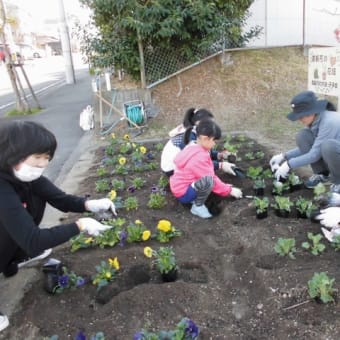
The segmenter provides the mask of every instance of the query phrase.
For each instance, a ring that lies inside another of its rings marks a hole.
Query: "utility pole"
[[[65,63],[65,67],[66,83],[69,84],[74,84],[75,82],[75,77],[72,57],[71,50],[68,28],[67,26],[64,7],[63,0],[58,0],[59,4],[59,19],[60,35],[62,47],[63,55]]]

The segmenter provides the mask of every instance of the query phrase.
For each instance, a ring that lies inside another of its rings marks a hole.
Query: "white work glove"
[[[326,227],[329,228],[339,227],[340,219],[340,207],[330,207],[320,211],[320,214],[315,217],[315,219],[320,220],[320,223]]]
[[[224,160],[222,159],[227,160],[228,158],[228,156],[232,154],[231,152],[227,150],[222,150],[224,151],[219,152],[217,155],[218,160]]]
[[[340,206],[340,194],[336,193],[331,193],[330,198],[329,196],[328,202],[330,206],[335,207]]]
[[[233,187],[232,188],[232,189],[230,193],[230,195],[237,199],[242,198],[242,194],[243,195],[241,190],[237,188]]]
[[[227,162],[221,162],[220,165],[220,169],[224,170],[222,171],[229,174],[230,174],[234,176],[236,176],[236,174],[233,170],[232,167],[235,167],[235,164]]]
[[[102,232],[111,228],[113,227],[111,226],[102,224],[96,220],[91,218],[80,218],[77,222],[78,225],[80,230],[86,232],[90,235],[93,236],[97,236]]]
[[[283,153],[281,153],[276,155],[275,155],[271,158],[269,163],[272,171],[273,172],[277,170],[281,164],[285,159],[285,157]]]
[[[324,228],[321,228],[322,231],[325,237],[328,241],[333,242],[338,235],[340,235],[340,228],[334,228],[330,231]]]
[[[92,200],[88,200],[85,202],[85,206],[87,210],[92,212],[97,213],[103,211],[111,210],[114,215],[117,215],[115,208],[115,206],[111,200],[107,198],[102,198],[104,199]]]
[[[290,168],[287,161],[283,162],[285,163],[282,163],[275,172],[274,176],[278,182],[280,179],[281,178],[286,178],[288,175]]]

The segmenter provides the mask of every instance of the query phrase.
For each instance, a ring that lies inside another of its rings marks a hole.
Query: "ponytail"
[[[191,108],[186,111],[183,122],[183,126],[186,128],[192,127],[192,126],[196,125],[197,122],[203,119],[210,118],[214,118],[213,114],[209,111],[205,109],[199,109]]]

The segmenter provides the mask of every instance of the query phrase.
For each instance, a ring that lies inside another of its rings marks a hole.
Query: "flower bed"
[[[329,277],[334,278],[333,287],[340,288],[340,274],[336,259],[338,255],[328,242],[323,239],[326,249],[316,255],[301,245],[309,241],[308,232],[318,235],[321,226],[306,219],[298,218],[294,206],[289,217],[280,219],[270,208],[266,219],[257,219],[252,199],[246,198],[239,200],[229,198],[218,200],[211,196],[208,205],[217,207],[218,214],[208,221],[191,215],[189,209],[176,201],[170,193],[159,168],[160,153],[156,144],[135,145],[130,148],[122,148],[119,152],[110,144],[111,158],[103,148],[97,151],[97,164],[89,170],[87,179],[82,183],[79,195],[90,194],[92,198],[110,195],[117,206],[120,232],[97,241],[82,239],[80,247],[72,251],[71,242],[54,250],[53,256],[63,262],[68,270],[84,278],[91,278],[96,272],[96,267],[109,259],[119,259],[119,270],[115,274],[115,278],[98,291],[98,287],[90,282],[74,290],[66,289],[60,294],[51,295],[43,290],[44,273],[37,267],[38,282],[28,290],[23,302],[23,308],[10,320],[13,326],[6,331],[7,338],[19,338],[20,331],[24,339],[27,330],[34,327],[38,338],[49,337],[55,334],[61,339],[71,338],[79,331],[91,335],[102,331],[108,339],[132,339],[135,334],[141,331],[157,334],[162,330],[174,330],[180,319],[187,318],[193,321],[200,330],[199,339],[281,339],[290,336],[297,339],[323,338],[336,339],[340,328],[340,312],[336,301],[328,304],[309,302],[308,283],[313,277],[314,273],[327,271]],[[234,136],[227,141],[237,146],[237,165],[246,172],[251,166],[267,168],[270,156],[265,148],[246,137]],[[173,282],[163,282],[149,258],[143,256],[146,245],[156,251],[161,247],[171,246],[175,253],[178,270],[177,279]],[[222,179],[242,188],[245,195],[254,195],[253,178],[232,177],[219,172]],[[279,238],[294,238],[294,253],[288,251],[289,256],[280,256],[274,249]],[[294,202],[300,197],[313,199],[313,191],[302,189],[284,194]],[[265,196],[273,203],[272,178],[266,178]],[[160,221],[167,221],[181,233],[168,237],[169,225]],[[150,205],[151,194],[158,194],[166,200],[157,199]],[[128,198],[136,198],[137,204],[125,204]],[[242,157],[248,153],[257,153],[258,157]],[[113,189],[113,179],[123,181]],[[71,213],[64,218],[72,220],[77,216]],[[135,177],[142,177],[143,183],[134,181]],[[95,216],[109,220],[113,216]]]

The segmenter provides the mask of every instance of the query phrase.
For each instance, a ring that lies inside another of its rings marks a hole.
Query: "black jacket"
[[[36,256],[46,249],[50,248],[63,243],[79,233],[79,229],[75,223],[60,225],[44,229],[38,227],[42,219],[47,202],[55,208],[64,212],[85,212],[85,198],[69,195],[63,192],[45,177],[42,176],[36,180],[31,182],[22,182],[7,173],[0,171],[0,272],[2,272],[12,260],[15,253],[20,249],[24,251],[30,257]]]

